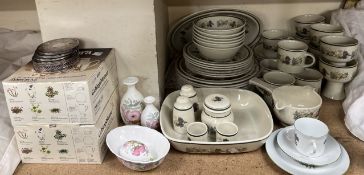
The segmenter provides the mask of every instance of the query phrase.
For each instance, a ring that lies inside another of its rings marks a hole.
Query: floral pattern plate
[[[180,134],[174,131],[172,121],[173,105],[176,99],[179,95],[179,91],[175,91],[167,96],[162,105],[160,114],[160,121],[162,132],[170,142],[175,149],[183,152],[196,153],[237,153],[253,151],[261,147],[272,132],[273,128],[273,122],[272,117],[267,105],[265,103],[257,94],[247,90],[224,88],[196,88],[198,99],[204,99],[207,95],[218,93],[226,96],[230,99],[235,118],[234,123],[238,125],[239,129],[236,141],[220,142],[215,142],[213,137],[209,137],[209,142],[189,141],[186,135]],[[202,101],[200,101],[198,106],[202,106]]]
[[[246,37],[245,44],[249,46],[253,46],[259,41],[261,32],[261,25],[260,21],[257,17],[252,14],[245,11],[240,10],[236,9],[212,9],[210,10],[200,11],[187,16],[181,19],[173,26],[169,32],[168,36],[168,40],[169,48],[173,51],[181,54],[183,49],[184,45],[192,41],[193,22],[198,19],[211,16],[230,16],[246,20]]]
[[[306,174],[315,175],[338,174],[345,174],[349,167],[350,163],[349,156],[345,149],[340,145],[342,154],[340,155],[339,159],[331,164],[323,166],[317,166],[307,165],[299,162],[295,160],[283,152],[280,148],[277,142],[277,134],[283,129],[278,129],[271,134],[266,143],[265,147],[268,155],[275,164],[287,172],[291,174],[300,175],[308,175]]]

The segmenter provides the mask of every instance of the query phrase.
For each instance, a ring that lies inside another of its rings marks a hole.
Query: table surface
[[[285,172],[275,165],[270,159],[264,147],[252,152],[237,154],[187,154],[171,149],[163,163],[157,168],[151,171],[145,172],[148,174],[285,174]],[[320,114],[320,120],[324,121],[329,126],[330,134],[344,146],[348,152],[351,160],[350,167],[347,174],[364,174],[364,143],[349,133],[344,124],[344,113],[342,108],[341,101],[332,101],[324,98]],[[89,175],[116,174],[140,174],[140,173],[127,169],[109,152],[108,152],[104,161],[101,165],[52,164],[20,164],[14,173],[17,175],[51,175],[55,174],[66,175],[81,175],[85,174]],[[277,128],[282,126],[277,126]]]

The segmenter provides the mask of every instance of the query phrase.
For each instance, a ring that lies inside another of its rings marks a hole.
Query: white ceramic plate
[[[261,26],[260,21],[257,17],[252,14],[245,11],[240,10],[236,9],[213,9],[201,11],[194,13],[182,18],[173,26],[169,32],[168,37],[168,42],[169,48],[173,51],[178,53],[182,53],[184,45],[192,41],[193,22],[198,19],[210,16],[230,16],[235,17],[241,19],[245,19],[246,23],[245,27],[246,29],[246,37],[245,44],[249,46],[253,46],[259,40],[261,31]]]
[[[337,161],[331,164],[323,166],[314,166],[306,165],[297,161],[290,157],[285,153],[281,150],[276,140],[278,132],[282,129],[278,129],[271,134],[267,141],[265,146],[267,153],[273,162],[278,166],[287,172],[291,174],[300,175],[308,175],[306,174],[315,175],[326,175],[331,174],[329,175],[344,174],[348,170],[350,163],[349,155],[347,153],[345,149],[341,146],[342,153]]]
[[[196,88],[197,96],[199,100],[199,106],[201,107],[206,96],[216,93],[224,95],[228,97],[231,103],[232,109],[234,113],[234,123],[238,125],[239,129],[237,136],[237,141],[225,142],[206,142],[188,141],[187,136],[178,133],[174,131],[172,121],[173,105],[176,99],[179,95],[179,91],[175,91],[167,96],[162,105],[160,115],[160,123],[163,134],[169,139],[173,147],[178,150],[183,152],[198,153],[235,153],[252,151],[257,149],[263,145],[273,129],[273,122],[271,114],[265,102],[255,93],[247,90],[224,88]]]
[[[281,130],[278,134],[277,138],[277,142],[281,149],[288,155],[296,160],[309,165],[314,165],[318,166],[327,165],[337,161],[341,154],[341,148],[339,143],[333,138],[329,135],[327,139],[325,150],[325,151],[322,156],[311,158],[303,155],[299,153],[295,147],[294,140],[294,131],[295,131],[293,126],[289,126]]]

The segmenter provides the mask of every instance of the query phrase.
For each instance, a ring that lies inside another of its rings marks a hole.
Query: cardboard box
[[[3,81],[3,83],[7,104],[12,122],[13,126],[27,124],[65,124],[69,123],[82,124],[94,124],[97,120],[116,86],[118,85],[115,55],[113,49],[80,49],[80,62],[74,68],[63,73],[41,74],[34,71],[31,62],[17,71],[12,75]]]
[[[92,164],[101,164],[107,151],[107,147],[105,141],[107,133],[112,129],[118,126],[119,112],[119,107],[120,99],[118,94],[118,90],[114,90],[114,92],[107,104],[99,119],[95,125],[77,124],[42,125],[37,124],[20,126],[15,126],[14,129],[20,155],[23,163],[69,163]]]

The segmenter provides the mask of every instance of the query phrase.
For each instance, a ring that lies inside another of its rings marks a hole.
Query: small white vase
[[[120,106],[122,120],[123,120],[124,124],[128,125],[133,124],[140,125],[142,109],[142,104],[143,96],[135,87],[139,80],[137,77],[129,77],[123,80],[123,84],[128,86],[128,88],[126,92],[122,98]]]
[[[144,98],[144,102],[146,105],[142,113],[141,118],[141,125],[144,126],[154,129],[157,129],[159,126],[159,111],[153,104],[155,100],[155,98],[151,96],[149,96]]]

